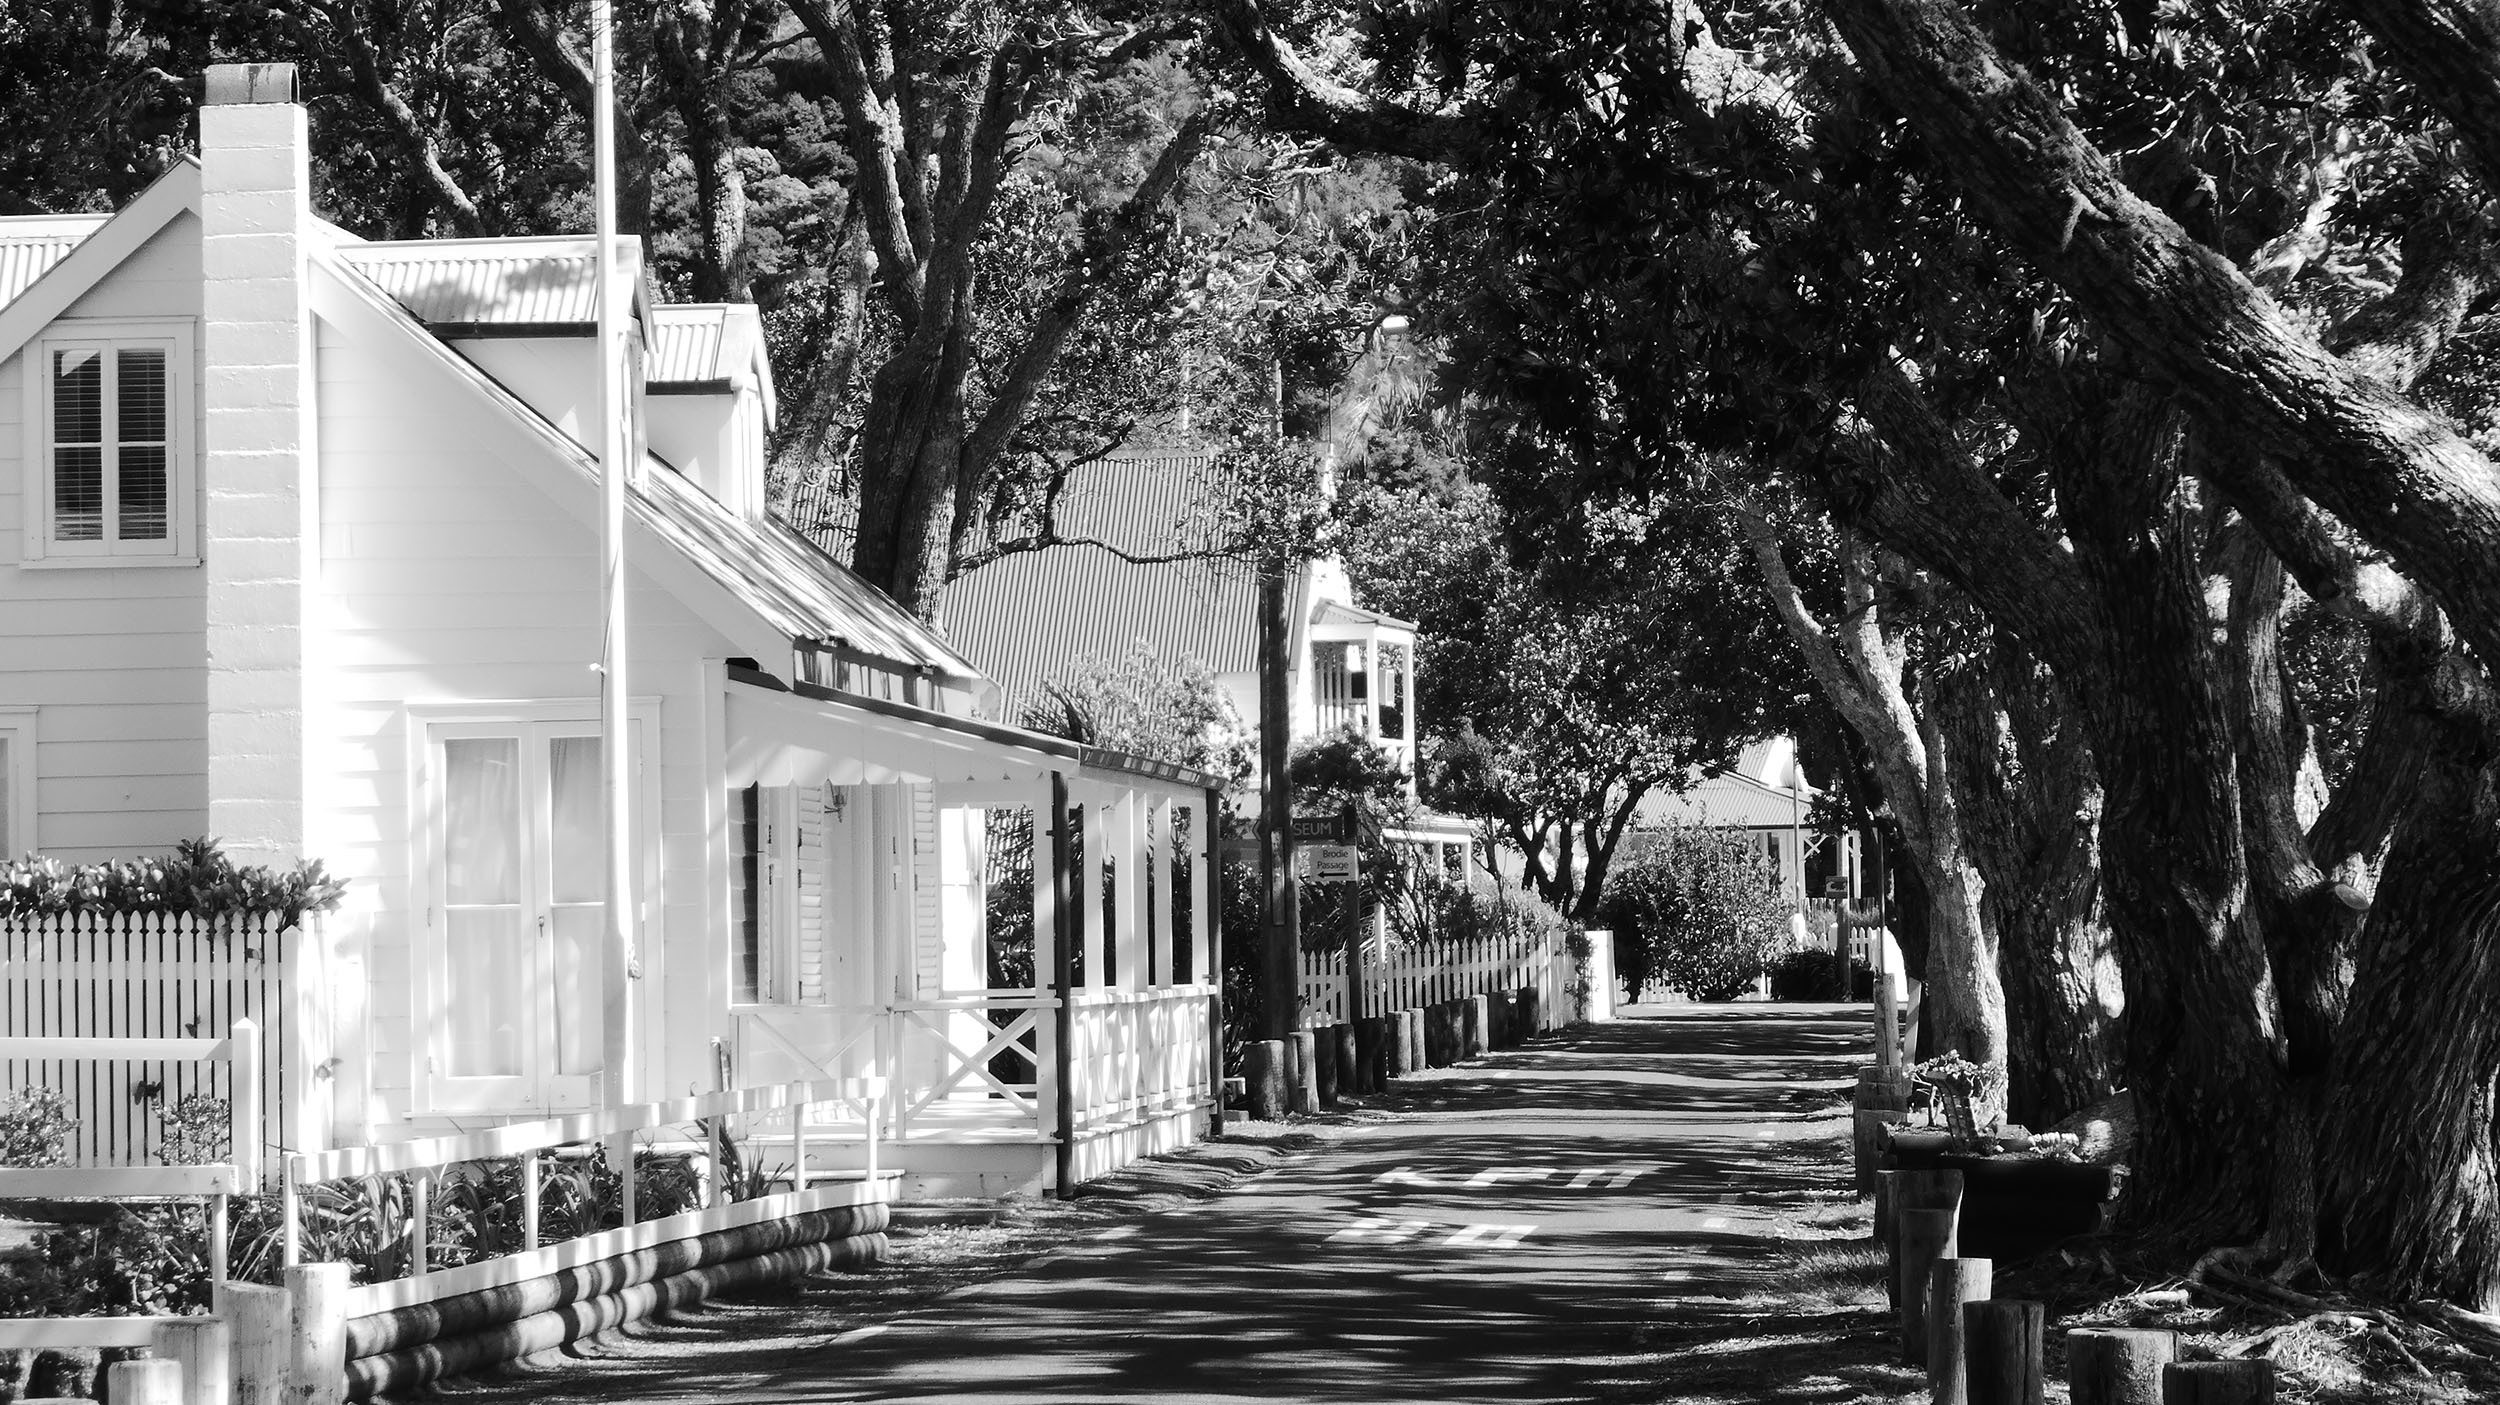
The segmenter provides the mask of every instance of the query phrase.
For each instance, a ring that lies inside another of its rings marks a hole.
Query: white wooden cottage
[[[1215,1029],[1206,778],[982,720],[993,686],[942,640],[767,513],[762,484],[774,389],[753,307],[659,305],[631,240],[619,249],[635,317],[628,604],[638,820],[634,1068],[602,1070],[597,676],[594,247],[587,237],[367,243],[311,211],[305,115],[284,65],[212,69],[200,147],[113,216],[0,220],[0,845],[75,860],[156,852],[203,833],[253,862],[318,858],[347,883],[346,906],[320,926],[323,1027],[299,1032],[324,1063],[287,1090],[299,1143],[366,1144],[714,1087],[726,1058],[739,1081],[888,1074],[887,1155],[920,1189],[993,1192],[1068,1183],[1197,1136],[1211,1110]],[[986,815],[1002,808],[1039,816],[1036,987],[987,989],[982,878]],[[810,1142],[819,1157],[847,1155],[833,1126]]]

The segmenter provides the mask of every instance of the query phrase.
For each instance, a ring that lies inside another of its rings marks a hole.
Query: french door
[[[589,721],[441,722],[428,727],[426,775],[430,900],[427,916],[428,982],[420,1019],[427,1027],[427,1103],[437,1112],[549,1112],[593,1107],[601,1062],[606,893],[598,725]],[[639,721],[628,744],[639,757]]]

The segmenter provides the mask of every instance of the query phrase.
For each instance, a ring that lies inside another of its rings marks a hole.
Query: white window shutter
[[[813,785],[799,789],[796,822],[795,867],[796,922],[794,948],[795,1002],[806,1004],[827,1004],[826,935],[829,924],[827,906],[829,863],[824,788]]]

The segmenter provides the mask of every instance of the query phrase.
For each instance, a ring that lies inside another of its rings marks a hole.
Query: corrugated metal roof
[[[420,320],[433,327],[500,326],[586,326],[596,321],[595,240],[585,236],[411,241],[379,241],[339,246],[338,257],[377,285]],[[648,316],[650,300],[644,285],[639,239],[619,236],[620,269],[635,289],[635,312]]]
[[[1636,826],[1646,828],[1679,825],[1761,828],[1786,828],[1803,815],[1809,814],[1818,792],[1805,787],[1793,797],[1786,789],[1773,789],[1743,774],[1728,773],[1703,777],[1681,794],[1651,793],[1638,808]]]
[[[649,354],[644,375],[650,386],[706,386],[752,380],[761,397],[768,422],[777,414],[777,396],[758,309],[753,304],[668,304],[651,309],[649,321]]]
[[[779,524],[758,525],[737,515],[653,456],[629,499],[638,519],[792,641],[839,639],[857,650],[908,665],[922,665],[958,678],[974,676],[973,667],[916,618]],[[441,363],[474,380],[512,413],[539,425],[566,463],[588,480],[595,466],[589,453],[467,359],[444,346]],[[412,310],[341,249],[339,262],[403,310]]]
[[[732,378],[747,368],[723,363],[728,309],[721,305],[667,305],[654,310],[650,339],[651,353],[646,366],[646,379],[652,383],[699,383]]]
[[[1246,563],[1210,560],[1136,565],[1097,547],[1067,546],[1001,557],[949,585],[944,603],[950,641],[1004,693],[1003,716],[1014,718],[1041,695],[1042,685],[1086,657],[1117,657],[1142,641],[1167,658],[1193,658],[1218,673],[1247,673],[1256,667],[1256,583]]]
[[[679,546],[794,640],[839,640],[854,649],[908,665],[926,666],[958,679],[976,674],[975,666],[906,610],[778,522],[759,525],[734,514],[696,486],[654,461],[646,467],[641,495]]]
[[[104,215],[28,216],[0,218],[0,307],[12,302],[110,218]]]
[[[1207,549],[1215,543],[1224,487],[1211,454],[1163,453],[1115,457],[1084,466],[1072,474],[1056,505],[1053,525],[1060,538],[1107,544],[1058,546],[999,557],[950,584],[943,603],[950,641],[1005,693],[1005,716],[1013,717],[1041,695],[1041,686],[1082,658],[1118,656],[1142,641],[1167,658],[1193,658],[1221,675],[1255,670],[1256,584],[1247,563],[1221,558],[1138,564],[1115,553],[1145,556]]]
[[[1376,626],[1413,632],[1416,624],[1346,602],[1329,599],[1318,602],[1313,608],[1311,622],[1315,625],[1339,624],[1357,626]]]

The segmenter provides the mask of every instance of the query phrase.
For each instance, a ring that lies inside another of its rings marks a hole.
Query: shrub
[[[210,918],[242,918],[276,912],[292,925],[306,913],[335,910],[344,892],[343,884],[329,877],[317,859],[282,873],[261,865],[238,866],[209,838],[184,841],[173,854],[138,860],[111,860],[77,866],[37,855],[0,862],[0,918],[23,915],[154,912]]]
[[[1701,1001],[1734,999],[1762,972],[1784,938],[1789,911],[1778,890],[1777,873],[1742,831],[1690,826],[1675,826],[1641,836],[1643,842],[1628,858],[1620,860],[1608,885],[1607,919],[1619,933],[1630,930],[1637,955],[1647,958],[1640,972]]]
[[[0,1166],[24,1168],[50,1167],[66,1163],[75,1122],[62,1095],[51,1088],[26,1088],[0,1105]]]
[[[1856,998],[1872,991],[1873,971],[1864,961],[1851,960],[1849,990],[1842,992],[1833,954],[1818,950],[1790,951],[1772,963],[1769,970],[1770,991],[1774,1000],[1797,1002],[1828,1002]]]

